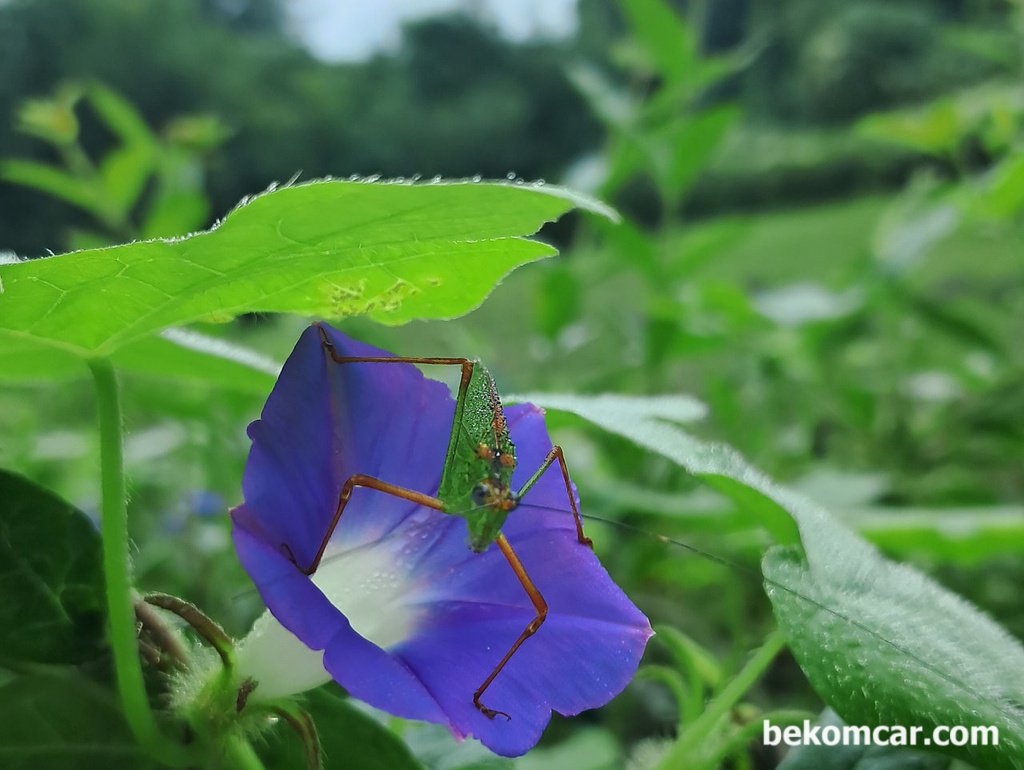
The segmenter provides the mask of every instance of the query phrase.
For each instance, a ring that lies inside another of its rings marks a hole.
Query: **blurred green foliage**
[[[346,331],[407,355],[480,355],[507,391],[696,395],[710,407],[695,433],[739,447],[751,462],[827,506],[892,557],[912,561],[995,617],[1017,638],[1024,634],[1024,474],[1024,359],[1018,342],[1024,334],[1024,169],[1019,6],[997,1],[708,0],[686,4],[580,2],[580,33],[570,42],[513,44],[461,18],[427,19],[409,27],[401,53],[350,66],[319,63],[286,35],[278,3],[15,0],[0,6],[0,172],[11,184],[0,185],[0,248],[27,255],[141,235],[182,234],[226,213],[240,197],[301,173],[543,177],[598,191],[624,212],[622,224],[557,225],[546,235],[568,246],[560,258],[511,275],[469,318],[388,329],[354,318]],[[218,363],[217,386],[181,375],[198,367],[171,339],[122,348],[126,404],[136,566],[141,587],[176,591],[242,635],[260,603],[230,553],[224,508],[237,500],[246,445],[242,426],[257,414],[271,375],[247,373],[246,359]],[[665,631],[652,647],[650,672],[587,725],[556,719],[542,747],[517,767],[655,767],[673,754],[667,735],[692,723],[770,633],[772,618],[757,578],[642,538],[621,536],[595,522],[590,528],[610,572]],[[548,419],[565,450],[587,512],[644,526],[755,569],[768,536],[747,503],[702,487],[669,460],[554,410]],[[90,513],[98,497],[91,396],[70,362],[35,364],[44,380],[61,371],[62,385],[9,384],[0,391],[0,466],[19,470]],[[723,736],[741,735],[767,711],[819,709],[822,705],[786,653],[732,705]],[[250,317],[230,326],[194,325],[212,340],[252,347],[272,362],[282,360],[303,323],[297,318]],[[509,767],[421,726],[392,724],[425,767]],[[774,767],[781,757],[748,741],[716,744],[729,768]],[[4,374],[26,365],[25,351],[3,350]]]
[[[28,100],[19,109],[17,127],[23,133],[46,142],[59,159],[57,163],[12,158],[0,162],[0,180],[24,186],[72,205],[95,220],[102,230],[74,229],[66,235],[70,249],[104,246],[123,239],[169,237],[192,231],[206,223],[210,214],[204,187],[204,172],[201,154],[217,147],[226,137],[226,130],[214,116],[191,116],[174,119],[166,127],[162,137],[153,133],[132,105],[110,89],[96,82],[85,85],[68,82],[62,84],[51,98]],[[92,158],[82,145],[78,111],[87,106],[92,116],[114,139],[114,143],[101,158]]]

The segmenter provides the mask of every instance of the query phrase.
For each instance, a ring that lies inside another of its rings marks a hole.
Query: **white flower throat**
[[[310,578],[326,597],[348,620],[354,630],[364,638],[384,649],[397,645],[410,637],[415,630],[417,613],[413,600],[414,586],[402,568],[402,562],[394,544],[385,539],[347,550],[332,543],[328,548],[317,570]],[[332,679],[323,666],[323,651],[311,649],[280,624],[268,609],[257,621],[238,649],[238,671],[241,679],[251,677],[259,684],[252,697],[262,700],[285,696],[314,688]]]

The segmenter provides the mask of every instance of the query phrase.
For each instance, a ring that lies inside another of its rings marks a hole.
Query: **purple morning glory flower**
[[[502,530],[550,607],[545,623],[523,644],[486,691],[487,704],[511,717],[489,718],[473,704],[474,692],[535,615],[531,601],[496,545],[479,555],[468,548],[465,520],[371,489],[357,487],[314,574],[307,576],[296,564],[311,565],[330,524],[343,483],[353,474],[364,474],[433,496],[438,491],[455,402],[445,384],[428,379],[412,364],[336,364],[322,346],[318,324],[305,331],[285,365],[260,419],[249,425],[252,446],[243,480],[245,503],[232,511],[234,540],[238,555],[269,609],[238,649],[240,674],[258,681],[252,699],[272,699],[309,689],[333,678],[357,698],[394,715],[444,724],[458,737],[475,736],[496,753],[513,756],[527,752],[539,739],[553,711],[567,716],[605,705],[633,678],[651,631],[648,620],[612,581],[590,548],[580,544],[559,467],[550,468],[511,515]],[[510,433],[517,450],[516,489],[530,477],[551,448],[542,412],[530,404],[505,409]],[[323,325],[338,354],[346,356],[391,356]]]

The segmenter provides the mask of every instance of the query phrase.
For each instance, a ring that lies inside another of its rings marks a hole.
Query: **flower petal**
[[[412,490],[434,492],[438,487],[454,411],[452,399],[445,384],[428,379],[413,365],[368,363],[335,364],[321,344],[320,328],[324,329],[339,355],[366,357],[391,356],[386,352],[350,339],[328,326],[313,325],[303,333],[284,367],[259,420],[251,424],[248,431],[253,443],[243,480],[245,506],[233,513],[235,521],[278,548],[286,544],[300,565],[310,565],[333,518],[342,484],[352,474],[371,475]],[[370,517],[354,504],[344,517],[348,542],[376,540],[418,506],[395,497],[369,492],[381,498]]]
[[[348,619],[326,597],[310,578],[302,573],[282,554],[255,538],[243,528],[236,526],[233,533],[237,551],[246,570],[254,579],[266,604],[277,620],[308,647],[315,650],[325,650],[323,665],[352,695],[398,716],[444,723],[448,721],[444,713],[416,676],[400,661],[354,631]],[[252,676],[258,683],[253,700],[278,697],[300,691],[298,681],[290,688],[276,686],[278,681],[288,677],[288,667],[295,664],[281,656],[277,664],[284,671],[272,671],[266,676],[265,662],[273,659],[272,654],[254,647],[264,639],[251,635],[240,645],[238,667],[242,677]],[[274,684],[260,691],[259,682],[271,678]],[[309,682],[303,665],[302,683]],[[315,680],[311,686],[323,683]]]

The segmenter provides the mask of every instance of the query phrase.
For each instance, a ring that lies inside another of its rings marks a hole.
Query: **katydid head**
[[[502,453],[498,448],[481,443],[476,449],[477,461],[473,465],[479,478],[469,491],[470,507],[452,512],[466,519],[468,534],[468,545],[473,551],[482,552],[497,538],[508,515],[518,504],[518,497],[511,487],[511,478],[515,465],[515,458],[511,451]]]
[[[467,524],[468,536],[467,543],[470,549],[478,553],[486,551],[490,545],[497,539],[508,516],[518,502],[510,492],[502,506],[486,506],[473,509],[464,515]]]

